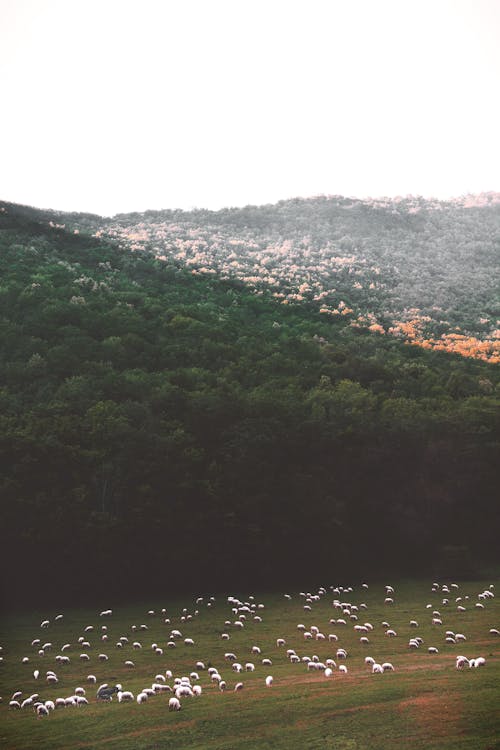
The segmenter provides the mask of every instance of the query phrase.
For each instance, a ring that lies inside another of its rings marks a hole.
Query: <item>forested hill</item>
[[[259,290],[268,289],[283,305],[306,301],[317,303],[325,315],[344,315],[353,326],[362,325],[380,333],[409,339],[424,347],[451,351],[500,363],[500,299],[498,289],[500,246],[500,194],[489,193],[451,201],[428,200],[416,197],[396,199],[361,200],[337,196],[290,200],[274,205],[215,211],[150,211],[143,214],[120,215],[103,223],[83,216],[81,226],[113,238],[138,251],[146,249],[159,256],[180,261],[194,273],[239,279]]]
[[[348,316],[323,314],[315,301],[284,305],[264,284],[259,291],[226,274],[191,273],[178,259],[161,260],[155,248],[133,251],[105,237],[84,234],[85,222],[95,231],[96,217],[68,216],[62,229],[56,216],[5,204],[0,208],[0,455],[2,518],[1,568],[6,596],[28,602],[39,596],[58,596],[158,592],[186,586],[199,591],[231,586],[270,586],[278,582],[374,575],[399,561],[402,573],[420,566],[444,570],[452,561],[454,575],[471,572],[475,561],[493,561],[498,554],[498,369],[491,363],[420,348],[352,324]]]

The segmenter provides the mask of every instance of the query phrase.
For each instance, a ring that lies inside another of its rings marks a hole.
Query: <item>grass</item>
[[[500,747],[500,638],[489,633],[490,628],[500,628],[500,604],[497,598],[484,601],[484,609],[476,609],[477,595],[493,581],[464,582],[449,595],[431,591],[431,581],[414,581],[395,584],[394,605],[384,605],[385,589],[379,584],[336,595],[329,590],[305,612],[305,598],[294,591],[290,602],[282,594],[258,596],[252,602],[247,594],[236,592],[240,600],[265,606],[255,611],[263,618],[259,624],[248,614],[243,630],[236,629],[231,604],[220,594],[209,608],[207,596],[203,602],[167,600],[117,608],[110,617],[99,617],[99,611],[66,610],[62,621],[54,622],[56,612],[38,612],[27,615],[3,617],[1,624],[2,663],[0,667],[0,744],[4,750],[133,749],[239,750],[256,748],[326,750],[397,750],[408,748],[431,750],[492,750]],[[229,687],[223,695],[209,680],[206,671],[199,671],[203,692],[200,698],[183,699],[181,712],[168,712],[169,693],[151,697],[145,705],[95,702],[96,687],[86,682],[88,673],[96,674],[97,682],[120,683],[135,695],[154,681],[156,675],[170,668],[175,676],[190,675],[199,659],[218,668]],[[70,696],[78,685],[86,687],[89,706],[57,710],[39,720],[32,709],[9,710],[8,704],[15,690],[23,690],[23,698],[37,692],[43,700]],[[285,650],[293,647],[300,656],[317,654],[322,661],[334,655],[340,645],[348,650],[348,674],[326,678],[322,672],[309,672],[304,664],[290,664]],[[368,606],[358,610],[359,623],[373,623],[369,645],[361,645],[348,616],[346,625],[329,624],[343,615],[331,605],[334,599]],[[305,641],[296,624],[317,625],[324,634],[337,633],[339,641]],[[478,669],[455,670],[455,655],[485,656],[487,665]],[[235,652],[240,662],[254,661],[256,671],[236,675],[224,657],[225,651]],[[395,664],[395,671],[373,676],[363,661],[366,655]],[[64,643],[70,643],[70,664],[63,668],[54,660]],[[89,662],[81,662],[78,637],[82,635],[90,641]],[[445,630],[465,633],[465,643],[445,644]],[[31,643],[35,637],[54,646],[41,657]],[[165,646],[174,627],[183,633],[174,650]],[[44,678],[47,669],[56,671],[60,680],[56,686],[47,685]],[[416,652],[408,647],[409,637],[420,635],[425,642]],[[395,639],[386,637],[381,622],[385,620],[399,633]],[[443,626],[431,625],[433,608],[441,611]],[[455,596],[463,596],[466,612],[457,612]],[[120,650],[115,645],[120,636],[127,636],[130,643]],[[152,641],[164,648],[162,657],[152,652]],[[266,688],[264,680],[269,673],[275,678],[273,688]],[[262,647],[261,657],[251,655],[252,644]],[[101,642],[102,624],[107,626],[108,643]],[[236,694],[231,688],[241,679],[245,688]],[[278,636],[287,639],[285,648],[275,646]],[[261,665],[260,658],[272,658],[272,667]],[[142,642],[142,650],[132,650],[133,639]],[[426,652],[431,644],[439,648],[437,656]],[[184,645],[183,637],[193,638],[195,646]],[[98,653],[107,653],[108,662],[99,662]],[[136,663],[133,669],[123,665],[128,658]],[[41,629],[40,622],[49,618],[50,627]],[[38,681],[32,676],[35,667],[42,673]],[[410,619],[418,620],[419,628],[409,627]],[[222,631],[231,634],[228,642],[221,639]],[[193,618],[181,622],[183,610]],[[451,601],[443,607],[443,595]]]

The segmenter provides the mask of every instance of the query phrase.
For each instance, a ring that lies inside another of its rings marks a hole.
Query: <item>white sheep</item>
[[[340,665],[338,669],[339,673],[343,674],[347,674],[348,672],[347,666],[342,664],[343,665]]]
[[[237,692],[242,690],[244,686],[242,682],[237,682],[239,683],[236,683],[234,688],[234,692]]]
[[[393,663],[385,662],[382,664],[382,668],[384,672],[389,671],[394,671],[394,666],[391,664]]]
[[[181,710],[181,705],[180,700],[176,697],[172,697],[169,699],[168,708],[169,706],[169,711],[177,711]]]
[[[271,687],[273,683],[273,676],[269,675],[265,678],[265,683],[267,687]]]
[[[475,668],[483,666],[487,663],[484,657],[477,657],[477,658],[470,660],[469,666],[471,667],[474,666]]]
[[[134,696],[132,692],[130,691],[118,691],[117,696],[118,702],[130,702],[134,701]]]

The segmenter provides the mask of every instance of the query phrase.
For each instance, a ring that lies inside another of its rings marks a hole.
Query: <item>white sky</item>
[[[267,203],[291,197],[324,194],[367,196],[418,194],[443,197],[500,189],[500,0],[0,0],[0,199],[36,206],[107,214],[152,208],[220,207]]]

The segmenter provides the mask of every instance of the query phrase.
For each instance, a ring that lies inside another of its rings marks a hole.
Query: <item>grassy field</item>
[[[299,592],[260,595],[247,592],[230,592],[251,610],[241,612],[224,594],[201,601],[165,600],[114,608],[112,614],[101,616],[99,610],[62,610],[63,618],[56,621],[57,611],[7,617],[1,619],[0,712],[0,746],[5,750],[105,748],[112,750],[170,748],[196,750],[248,750],[252,748],[346,750],[399,750],[406,748],[463,750],[500,748],[500,637],[489,632],[493,628],[500,629],[500,599],[478,600],[478,595],[497,581],[458,582],[458,589],[432,591],[432,581],[392,582],[394,604],[385,604],[386,592],[383,584],[336,591],[331,588]],[[174,675],[165,681],[172,686],[175,678],[198,671],[201,697],[183,698],[181,712],[168,712],[169,691],[150,697],[145,704],[95,701],[99,683],[119,684],[136,695],[169,669]],[[77,685],[85,688],[89,705],[57,709],[45,718],[38,718],[32,708],[9,709],[13,692],[22,691],[21,700],[37,692],[43,701],[73,695]],[[308,670],[306,662],[291,663],[286,649],[294,649],[299,657],[318,655],[320,662],[333,657],[337,666],[330,678],[321,670]],[[210,681],[207,671],[195,667],[197,660],[218,669],[228,688],[223,693]],[[455,656],[485,657],[485,666],[460,671],[455,668]],[[254,662],[256,671],[236,674],[223,654],[233,651],[240,663]],[[395,670],[373,675],[364,658],[369,655],[379,663],[390,661]],[[318,627],[326,640],[306,640],[297,624]],[[367,622],[373,625],[365,645],[353,627]],[[464,634],[468,640],[454,644],[445,642],[446,630]],[[70,664],[63,666],[55,659],[66,643]],[[183,633],[173,649],[167,646],[173,628]],[[45,678],[47,669],[57,672],[58,684],[48,685]],[[409,639],[418,636],[424,640],[419,649],[409,648]],[[385,636],[384,620],[398,633],[396,637]],[[442,625],[432,624],[433,610],[441,612]],[[333,606],[334,600],[353,605],[343,610]],[[336,657],[338,647],[348,651],[346,660]],[[115,646],[122,635],[130,640],[120,649]],[[275,678],[271,689],[264,684],[267,674]],[[47,641],[53,644],[41,655],[37,652]],[[97,685],[87,683],[88,674],[96,675]],[[90,648],[81,647],[79,636],[90,642]],[[157,643],[164,653],[156,654],[150,644]],[[255,644],[261,648],[260,656],[250,653]],[[243,681],[243,690],[234,692],[234,684]],[[233,624],[243,614],[243,629]],[[262,658],[272,659],[272,667],[261,664]],[[438,647],[439,654],[428,653],[429,646]],[[108,655],[108,661],[98,661],[100,652]],[[276,645],[278,637],[286,640],[285,647]],[[142,643],[142,649],[133,649],[133,640]],[[339,664],[346,664],[347,674],[339,672]],[[133,660],[135,667],[125,667],[125,660]],[[338,641],[328,640],[328,634],[337,634]],[[185,637],[193,639],[194,645],[184,644]],[[418,620],[418,627],[410,626],[411,619]],[[89,662],[79,659],[87,651]],[[51,624],[40,628],[44,618]],[[39,637],[41,645],[31,645]],[[346,624],[330,621],[344,619]]]

